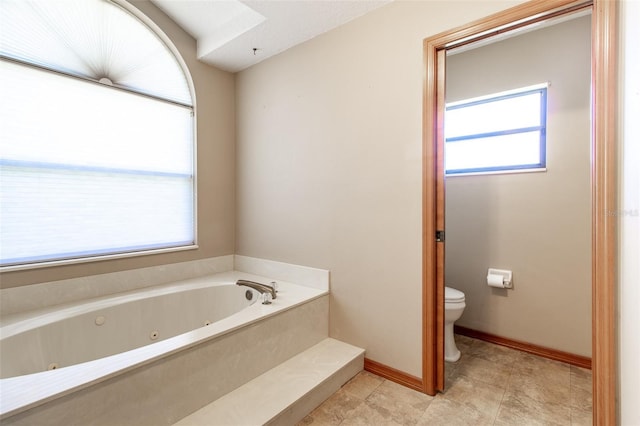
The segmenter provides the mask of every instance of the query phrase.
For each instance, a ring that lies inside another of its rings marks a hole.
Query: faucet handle
[[[275,281],[271,281],[270,284],[276,293],[277,291],[278,293],[278,283]]]
[[[269,292],[265,292],[261,294],[262,299],[262,303],[263,305],[267,305],[272,303],[272,297],[270,293]]]

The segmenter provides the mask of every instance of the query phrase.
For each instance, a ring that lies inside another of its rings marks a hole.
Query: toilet
[[[455,362],[459,360],[461,354],[455,343],[453,330],[454,328],[454,322],[460,318],[465,308],[465,293],[450,287],[445,287],[445,299],[444,322],[444,359],[448,362]]]

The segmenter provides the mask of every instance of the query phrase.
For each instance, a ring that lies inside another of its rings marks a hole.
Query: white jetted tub
[[[0,378],[2,379],[66,367],[124,352],[173,337],[213,323],[230,316],[253,304],[259,297],[259,293],[249,288],[231,283],[209,283],[205,281],[180,285],[165,286],[89,302],[29,316],[9,322],[3,322],[0,333],[1,338],[0,353]]]
[[[256,290],[234,284],[239,278],[269,284],[271,279],[238,272],[228,272],[91,300],[3,318],[0,327],[0,414],[3,424],[30,424],[49,418],[52,424],[143,424],[170,424],[326,337],[328,299],[326,291],[279,281],[277,299],[268,305],[262,304],[262,297]]]

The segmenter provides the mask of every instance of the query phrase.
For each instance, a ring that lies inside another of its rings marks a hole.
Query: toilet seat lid
[[[445,301],[448,302],[460,302],[465,300],[465,296],[464,293],[456,289],[448,287],[445,287]]]

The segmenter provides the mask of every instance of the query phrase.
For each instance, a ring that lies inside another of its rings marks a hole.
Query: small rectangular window
[[[543,169],[546,165],[546,110],[547,84],[447,104],[445,114],[445,167],[447,175],[533,169]]]

